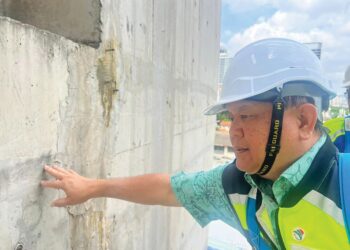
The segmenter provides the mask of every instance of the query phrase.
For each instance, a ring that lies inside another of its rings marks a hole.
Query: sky
[[[252,0],[222,0],[221,21],[221,47],[226,48],[229,54],[234,55],[240,48],[254,41],[266,38],[275,37],[280,37],[289,38],[303,43],[316,42],[322,42],[321,62],[325,71],[326,75],[331,81],[335,91],[339,94],[345,93],[342,86],[345,70],[350,64],[350,0]]]

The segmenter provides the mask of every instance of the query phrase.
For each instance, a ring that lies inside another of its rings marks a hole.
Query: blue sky
[[[326,0],[261,0],[222,0],[221,25],[221,43],[228,51],[232,55],[243,46],[251,42],[261,39],[271,37],[284,37],[307,43],[310,42],[322,42],[322,53],[321,60],[327,76],[332,82],[335,90],[339,93],[345,92],[341,87],[346,68],[350,63],[350,0],[334,0],[330,1]]]
[[[249,10],[245,12],[238,12],[236,13],[231,10],[230,6],[228,6],[224,2],[222,6],[221,25],[221,42],[226,43],[227,44],[233,33],[241,32],[251,26],[255,24],[260,18],[269,17],[276,12],[277,9],[272,6],[265,6],[257,10]]]

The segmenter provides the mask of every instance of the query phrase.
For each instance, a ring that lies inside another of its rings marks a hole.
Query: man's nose
[[[232,121],[230,125],[230,131],[229,129],[230,136],[231,138],[238,137],[238,138],[243,137],[244,133],[243,134],[243,129],[239,121],[235,120],[236,121]]]

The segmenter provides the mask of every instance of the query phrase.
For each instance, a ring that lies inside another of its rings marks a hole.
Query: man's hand
[[[61,189],[66,193],[66,197],[58,199],[52,202],[52,206],[60,207],[82,203],[91,198],[92,198],[92,194],[95,180],[89,179],[84,177],[69,169],[67,170],[60,167],[50,166],[45,166],[44,168],[47,173],[52,176],[56,178],[56,180],[41,181],[41,185],[48,188]]]
[[[52,206],[62,207],[63,206],[79,204],[91,198],[102,197],[107,197],[120,199],[132,202],[150,205],[181,206],[181,205],[177,200],[171,186],[169,174],[149,174],[138,176],[122,178],[106,179],[90,179],[82,176],[71,170],[67,170],[60,167],[55,167],[45,166],[45,171],[57,180],[43,181],[42,180],[41,185],[48,188],[61,189],[65,192],[66,197],[55,200],[52,204]]]

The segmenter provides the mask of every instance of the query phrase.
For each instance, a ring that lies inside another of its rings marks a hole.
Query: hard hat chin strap
[[[271,120],[270,131],[268,141],[266,148],[266,153],[264,161],[261,167],[257,173],[259,175],[264,175],[268,173],[271,169],[277,155],[280,149],[280,142],[282,130],[283,117],[284,111],[285,102],[284,101],[280,96],[278,96],[273,103],[273,107]]]

